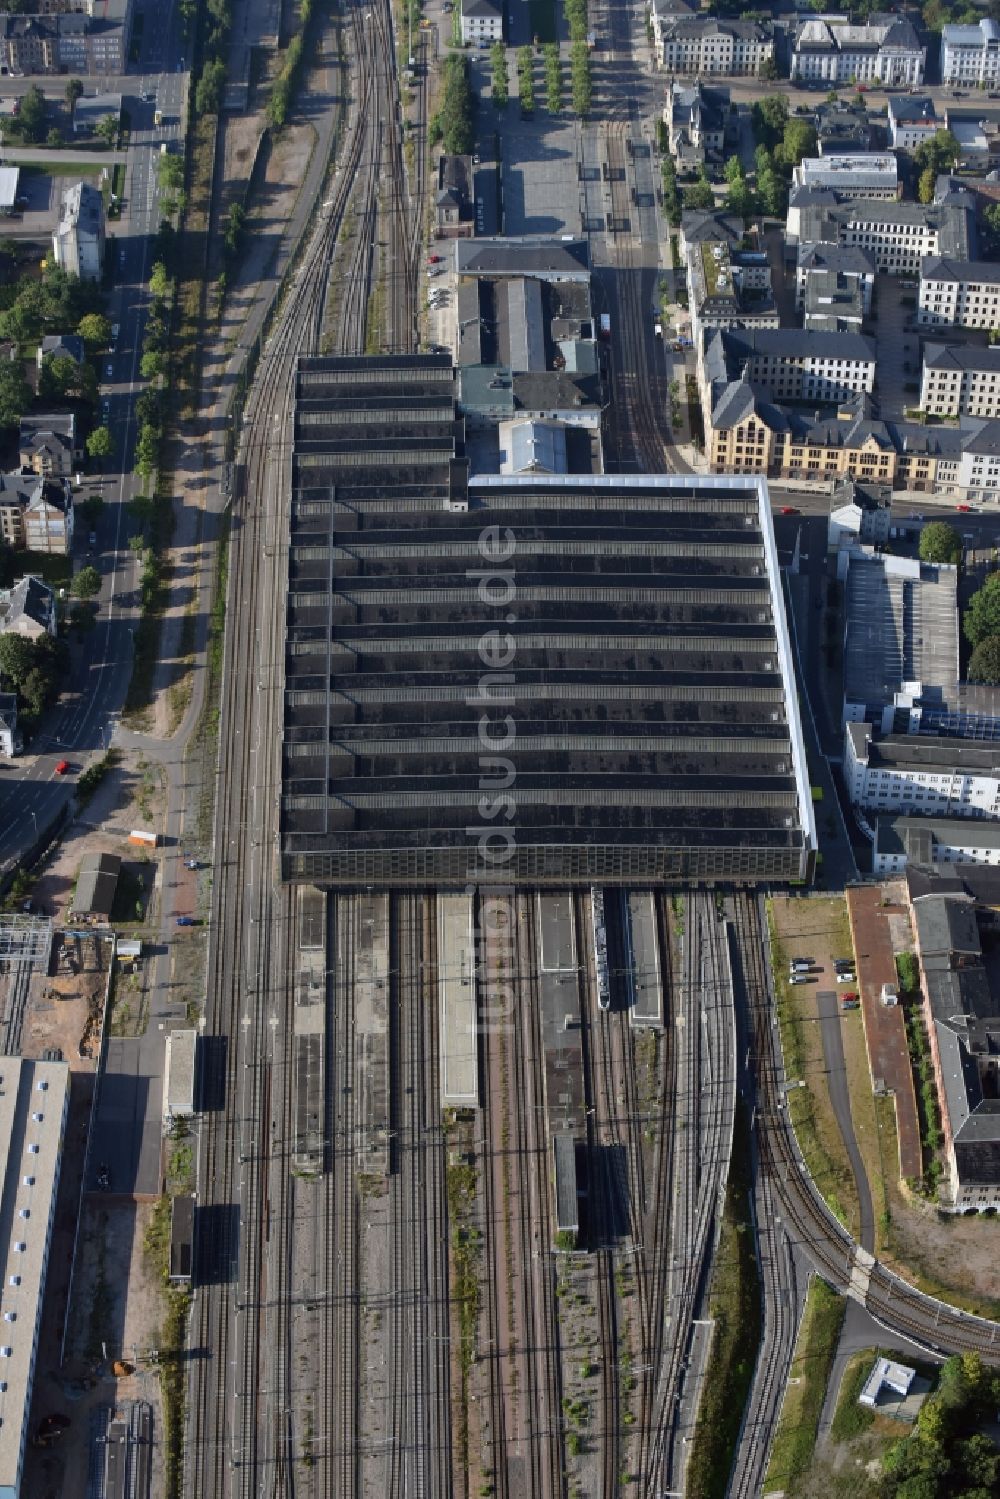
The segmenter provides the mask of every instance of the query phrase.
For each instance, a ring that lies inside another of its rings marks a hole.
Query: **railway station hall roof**
[[[287,880],[353,887],[488,884],[508,880],[557,885],[603,881],[802,878],[808,875],[815,836],[766,488],[758,477],[497,475],[468,478],[461,450],[462,425],[430,402],[429,426],[455,441],[450,455],[414,430],[399,438],[403,400],[386,407],[378,378],[323,382],[342,361],[300,361],[288,565],[283,752],[282,873]],[[443,387],[455,377],[412,355],[414,385]],[[360,437],[348,464],[339,439],[344,401]]]

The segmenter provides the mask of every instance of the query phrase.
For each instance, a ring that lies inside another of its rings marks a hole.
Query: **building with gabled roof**
[[[10,589],[0,589],[0,633],[15,633],[29,639],[36,640],[47,634],[55,638],[58,627],[55,592],[41,578],[31,575],[19,579]]]
[[[897,16],[872,14],[865,25],[853,25],[843,15],[823,15],[804,21],[796,31],[791,62],[791,78],[830,83],[877,83],[893,87],[918,86],[923,80],[926,56],[911,22]]]

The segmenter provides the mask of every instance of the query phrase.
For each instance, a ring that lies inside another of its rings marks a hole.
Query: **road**
[[[163,127],[154,127],[154,104],[131,100],[132,133],[123,217],[111,223],[109,237],[115,242],[114,279],[107,315],[121,330],[116,353],[101,357],[102,395],[122,472],[86,481],[76,501],[98,493],[106,504],[96,527],[97,543],[91,558],[86,521],[78,514],[74,551],[96,565],[102,575],[96,626],[72,651],[73,663],[69,687],[47,719],[29,754],[5,766],[0,782],[0,869],[9,868],[53,825],[72,797],[75,781],[93,752],[110,747],[130,675],[133,635],[139,612],[137,560],[128,547],[128,505],[139,487],[131,471],[135,438],[134,399],[143,386],[139,371],[142,338],[149,299],[147,285],[151,264],[151,241],[160,223],[160,204],[154,166],[163,140],[179,148],[188,75],[175,72],[156,74],[176,25],[174,0],[167,0],[144,37],[144,60],[151,69],[139,82],[133,77],[119,81],[129,90],[154,92],[164,111]],[[54,773],[57,761],[69,758],[72,771],[62,778]]]

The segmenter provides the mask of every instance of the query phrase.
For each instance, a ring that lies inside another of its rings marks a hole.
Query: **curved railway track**
[[[1000,1326],[924,1295],[865,1254],[831,1212],[806,1173],[786,1110],[781,1105],[780,1088],[783,1075],[766,950],[766,926],[757,896],[739,894],[734,897],[737,933],[745,956],[753,1042],[757,1066],[757,1144],[760,1167],[770,1176],[782,1216],[814,1267],[835,1290],[855,1296],[888,1331],[897,1331],[935,1354],[977,1352],[991,1362],[1000,1362]]]

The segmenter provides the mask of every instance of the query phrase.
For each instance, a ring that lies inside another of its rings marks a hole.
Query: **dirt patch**
[[[153,1494],[162,1492],[161,1424],[158,1376],[148,1357],[157,1344],[164,1310],[161,1280],[143,1257],[143,1239],[154,1209],[153,1204],[114,1203],[91,1197],[84,1208],[65,1366],[60,1370],[56,1361],[39,1361],[33,1404],[33,1426],[45,1414],[57,1411],[69,1415],[72,1424],[55,1449],[28,1452],[22,1492],[44,1499],[83,1499],[87,1491],[91,1417],[97,1408],[135,1399],[145,1400],[153,1407]],[[111,1359],[125,1358],[137,1372],[121,1380],[108,1374]]]

